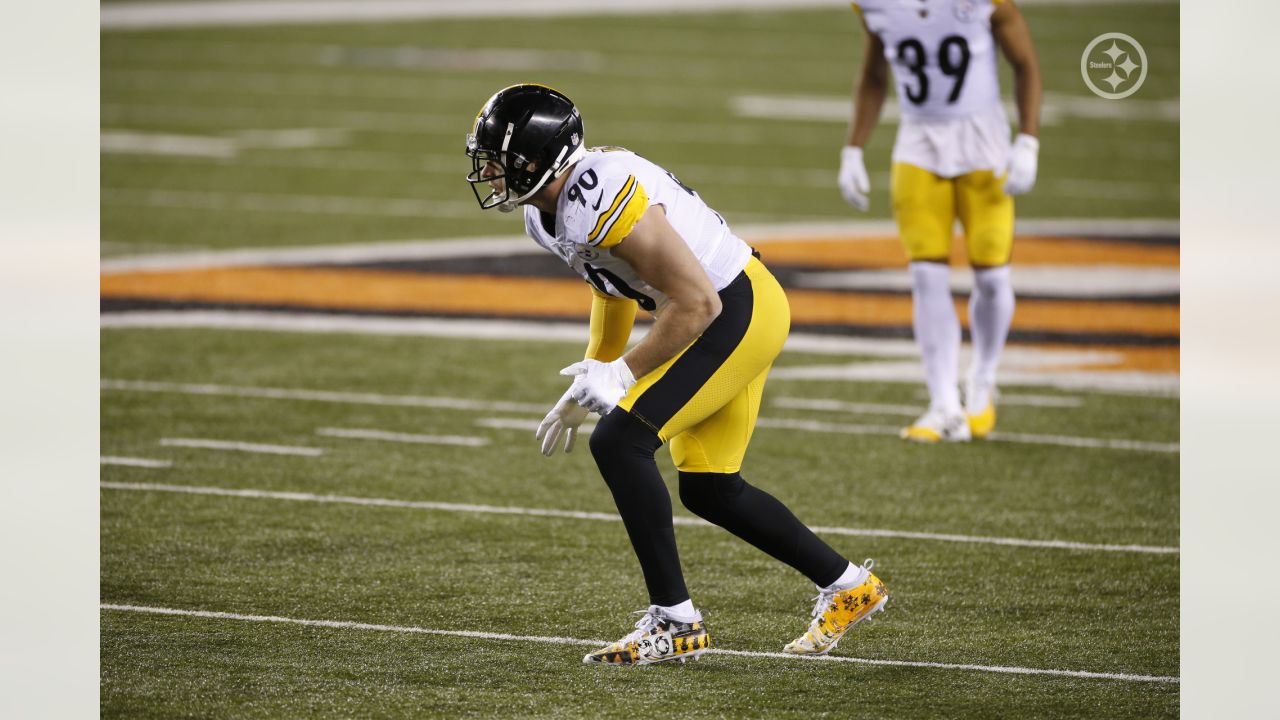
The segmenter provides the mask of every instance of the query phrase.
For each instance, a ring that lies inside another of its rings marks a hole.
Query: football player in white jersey
[[[894,214],[909,261],[913,288],[913,329],[923,357],[930,399],[928,411],[901,432],[904,438],[923,442],[962,441],[985,436],[995,427],[996,371],[1015,307],[1009,267],[1013,236],[1013,196],[1029,192],[1036,181],[1041,81],[1037,60],[1027,24],[1012,0],[859,0],[854,4],[868,36],[847,146],[842,149],[838,185],[849,204],[866,211],[870,186],[862,155],[888,91],[888,69],[892,67],[902,118],[893,151],[891,190]],[[961,329],[948,284],[952,229],[957,218],[962,224],[974,280],[968,309],[973,352],[962,405],[958,385]],[[1008,121],[1001,103],[995,49],[1000,48],[1013,68],[1019,132],[1011,144]]]
[[[468,178],[482,208],[522,209],[526,229],[535,242],[564,261],[586,281],[592,304],[587,358],[560,371],[573,381],[535,433],[548,457],[563,443],[567,453],[589,411],[602,415],[588,445],[613,497],[641,566],[651,603],[633,632],[583,658],[590,664],[635,665],[696,657],[710,646],[710,636],[686,589],[675,542],[670,498],[653,456],[665,441],[679,472],[680,498],[688,509],[801,572],[819,587],[818,602],[807,631],[783,649],[796,654],[823,654],[831,650],[850,627],[884,606],[888,595],[868,562],[856,566],[822,541],[773,496],[745,482],[739,472],[754,427],[767,374],[788,333],[790,318],[785,293],[752,251],[697,194],[664,169],[622,148],[585,148],[580,112],[566,96],[544,85],[522,84],[499,90],[482,108],[466,141],[473,168]],[[627,344],[638,307],[656,318],[646,337],[628,350]]]

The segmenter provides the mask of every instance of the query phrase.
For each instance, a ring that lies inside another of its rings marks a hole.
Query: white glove
[[[572,397],[573,387],[580,383],[576,380],[564,394],[539,425],[535,435],[536,440],[541,441],[541,453],[548,457],[553,455],[562,433],[565,437],[564,453],[572,451],[579,426],[583,423],[588,415],[588,411],[576,402]]]
[[[620,358],[607,364],[596,360],[584,360],[573,364],[561,370],[560,375],[577,377],[570,389],[571,396],[577,403],[591,412],[595,412],[603,416],[612,410],[636,381],[624,359]]]
[[[867,211],[869,207],[869,195],[870,187],[869,178],[864,164],[862,147],[846,146],[841,151],[841,161],[837,179],[838,185],[845,200],[852,206],[861,211]]]
[[[1035,184],[1037,172],[1039,143],[1038,138],[1025,134],[1018,134],[1012,146],[1006,171],[1006,181],[1003,187],[1005,192],[1011,196],[1021,195],[1030,191]]]

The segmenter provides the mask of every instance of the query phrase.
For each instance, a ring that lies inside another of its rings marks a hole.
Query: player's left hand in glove
[[[589,411],[604,415],[612,410],[636,381],[631,370],[622,357],[612,362],[608,363],[588,359],[573,364],[561,370],[560,375],[577,377],[570,391],[574,400]]]
[[[553,456],[562,434],[565,438],[564,453],[572,451],[579,427],[589,414],[588,410],[577,403],[572,396],[574,389],[580,382],[576,381],[564,394],[539,425],[535,437],[541,444],[541,452],[548,457]]]
[[[1004,190],[1007,194],[1012,196],[1024,194],[1030,191],[1035,184],[1037,172],[1039,143],[1038,139],[1030,135],[1020,133],[1015,139],[1010,153]]]

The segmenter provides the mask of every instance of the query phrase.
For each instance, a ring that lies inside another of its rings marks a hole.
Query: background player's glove
[[[1039,143],[1038,139],[1030,135],[1024,134],[1018,134],[1011,149],[1004,187],[1004,191],[1011,196],[1024,194],[1030,191],[1035,184],[1037,172]]]
[[[535,438],[541,442],[541,452],[549,458],[555,451],[562,433],[565,437],[564,452],[569,453],[573,448],[578,429],[588,415],[588,410],[577,403],[572,396],[574,389],[580,382],[579,378],[575,378],[575,382],[564,394],[543,420],[536,431]]]
[[[577,376],[570,390],[571,396],[580,405],[603,416],[612,410],[636,381],[624,359],[620,358],[612,362],[608,363],[588,359],[573,364],[561,370],[559,374],[567,376]]]
[[[841,161],[838,176],[838,185],[846,201],[855,208],[861,211],[867,211],[869,207],[869,195],[870,187],[869,178],[864,164],[862,147],[846,146],[841,151]]]

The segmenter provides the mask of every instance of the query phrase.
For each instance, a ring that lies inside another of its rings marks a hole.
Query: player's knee
[[[974,272],[974,292],[984,297],[994,297],[1010,288],[1010,273],[1008,264],[996,266],[981,266],[975,265]]]
[[[619,408],[616,408],[599,421],[589,440],[589,447],[598,465],[602,467],[628,457],[652,457],[661,442],[655,433],[629,413]]]
[[[679,493],[681,501],[687,509],[701,517],[707,518],[717,514],[717,510],[742,492],[745,484],[739,473],[699,473],[680,471],[679,476]]]
[[[690,473],[682,471],[679,474],[679,496],[682,503],[687,509],[699,516],[704,518],[713,513],[716,502],[714,488],[709,473]]]

